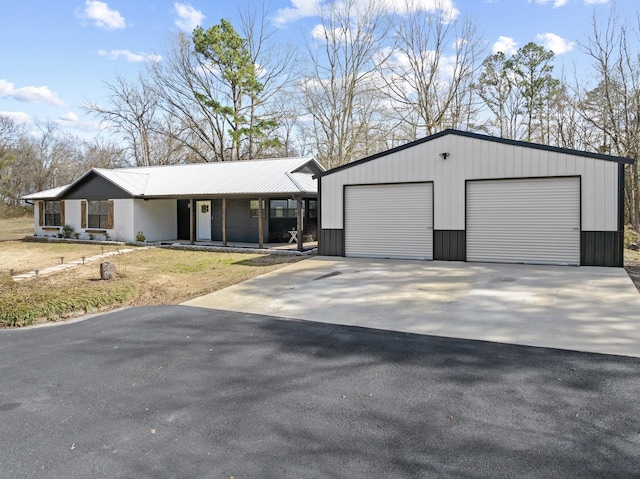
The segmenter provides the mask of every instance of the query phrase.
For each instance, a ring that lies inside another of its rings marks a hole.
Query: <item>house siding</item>
[[[596,159],[452,135],[448,135],[322,177],[322,227],[328,229],[343,229],[343,185],[434,181],[434,230],[465,230],[465,181],[473,179],[524,178],[579,175],[582,179],[582,226],[584,230],[599,231],[618,231],[618,163]],[[451,153],[446,161],[439,157],[442,152]]]
[[[622,232],[620,205],[623,165],[587,154],[583,156],[572,151],[510,143],[493,139],[484,139],[462,134],[445,134],[429,140],[391,151],[321,176],[320,207],[321,211],[320,254],[341,255],[345,253],[334,246],[340,236],[344,241],[344,187],[350,185],[422,182],[434,182],[434,259],[453,260],[466,260],[466,181],[473,180],[564,177],[569,176],[580,177],[581,185],[580,200],[581,250],[582,264],[620,266],[622,249],[618,247],[618,233]],[[446,160],[439,155],[445,152],[449,154]]]
[[[434,230],[433,247],[433,259],[436,260],[459,261],[466,261],[466,230]]]
[[[250,212],[250,201],[258,198],[228,198],[226,202],[227,206],[227,241],[244,242],[257,243],[259,238],[258,231],[258,218],[252,218]],[[268,243],[268,233],[269,229],[268,220],[268,214],[265,213],[265,217],[263,223],[263,241]],[[265,202],[265,210],[267,205],[267,198],[264,198]],[[219,215],[221,218],[221,209]]]
[[[142,231],[147,241],[158,241],[177,238],[177,201],[173,199],[157,200],[151,200],[147,201],[140,199],[131,200],[134,206],[134,219],[130,236],[133,241],[138,231]]]

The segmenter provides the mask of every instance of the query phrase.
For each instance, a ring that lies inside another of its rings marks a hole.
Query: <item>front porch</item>
[[[225,246],[222,241],[196,241],[192,243],[187,240],[165,240],[152,243],[154,246],[190,250],[188,249],[206,250],[222,252],[226,251],[233,252],[256,252],[274,254],[299,254],[308,255],[317,253],[317,241],[312,241],[304,242],[299,245],[295,242],[291,243],[264,243],[262,244],[250,242],[242,242],[228,241]]]
[[[177,199],[177,239],[168,242],[183,242],[193,245],[203,245],[229,247],[271,249],[296,249],[301,252],[305,248],[304,244],[317,241],[317,198],[307,196],[297,195],[293,198],[273,196],[241,197],[220,197]]]

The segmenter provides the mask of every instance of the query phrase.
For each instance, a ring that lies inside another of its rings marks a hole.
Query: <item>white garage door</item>
[[[433,259],[433,188],[431,183],[409,184],[346,186],[345,191],[345,255],[352,257],[368,257],[410,259]]]
[[[545,178],[534,179],[471,181],[467,183],[466,220],[467,261],[516,263],[580,265],[580,178]]]

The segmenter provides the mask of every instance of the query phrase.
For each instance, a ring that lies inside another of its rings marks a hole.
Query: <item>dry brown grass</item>
[[[122,246],[106,246],[87,244],[62,243],[37,243],[18,241],[2,241],[0,245],[0,275],[7,275],[13,269],[15,275],[60,264],[63,256],[65,263],[85,257],[89,257],[106,252],[114,251]]]
[[[32,235],[34,232],[34,220],[32,215],[27,217],[11,218],[0,219],[0,241],[13,240],[20,239],[28,235]]]
[[[241,282],[300,260],[302,257],[292,256],[239,253],[227,253],[157,249],[151,249],[111,257],[110,261],[116,264],[119,277],[124,281],[133,281],[141,285],[138,297],[131,301],[133,305],[177,304],[188,300]]]
[[[178,304],[192,298],[227,287],[300,260],[301,257],[293,256],[154,249],[140,250],[108,257],[105,261],[115,263],[118,274],[117,279],[110,281],[100,281],[99,260],[60,272],[17,283],[10,281],[7,274],[0,283],[0,326],[13,324],[24,325],[46,320],[55,320],[95,309],[106,310],[125,305],[149,305]],[[25,261],[41,270],[48,263],[58,264],[61,251],[70,257],[81,255],[87,246],[93,248],[90,252],[94,255],[96,246],[91,245],[5,242],[6,250],[0,250],[2,269],[6,269],[3,260],[14,261],[19,253],[23,258],[21,264],[24,269]],[[18,320],[11,310],[20,311]]]

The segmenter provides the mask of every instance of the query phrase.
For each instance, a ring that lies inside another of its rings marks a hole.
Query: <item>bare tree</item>
[[[318,158],[326,167],[338,166],[356,158],[366,147],[362,148],[373,112],[377,105],[376,97],[378,90],[374,82],[374,74],[381,59],[377,54],[388,31],[384,26],[385,17],[381,6],[374,2],[367,5],[353,0],[328,4],[321,10],[321,23],[313,30],[314,42],[308,46],[310,67],[300,85],[303,95],[304,110],[312,125],[310,131],[314,136]]]
[[[415,131],[430,134],[448,127],[467,126],[473,123],[470,113],[474,103],[472,96],[472,86],[478,63],[478,59],[484,48],[478,36],[475,24],[469,20],[459,20],[452,18],[452,13],[441,4],[436,4],[435,8],[427,11],[415,1],[407,0],[406,7],[407,12],[395,26],[393,32],[395,40],[389,60],[383,65],[382,76],[385,80],[391,104],[398,118],[410,124]]]
[[[628,220],[636,231],[640,231],[640,177],[638,167],[640,156],[640,51],[640,28],[635,31],[617,17],[614,9],[602,25],[594,15],[592,22],[593,33],[582,47],[591,58],[596,75],[597,86],[589,90],[584,88],[579,89],[583,101],[580,105],[583,118],[597,134],[599,144],[597,150],[603,153],[607,153],[636,159],[635,163],[626,167],[625,203]],[[640,27],[640,20],[638,17],[636,27]]]
[[[0,166],[0,195],[4,203],[13,207],[21,205],[21,197],[32,192],[52,188],[66,184],[74,179],[75,146],[80,140],[70,135],[62,132],[54,122],[35,122],[36,134],[21,134],[11,147]]]
[[[14,120],[7,116],[0,114],[0,159],[13,147],[15,146],[19,139],[25,134],[25,130],[24,126],[14,121]]]
[[[157,107],[157,98],[149,84],[142,75],[138,77],[137,83],[133,83],[118,73],[113,83],[104,82],[110,93],[108,106],[103,106],[96,103],[85,103],[83,108],[87,111],[102,119],[129,143],[129,148],[137,166],[148,166],[156,164],[150,145],[156,119]]]
[[[121,168],[129,166],[127,162],[126,153],[126,147],[112,140],[108,140],[97,136],[94,140],[81,142],[77,147],[77,157],[75,178],[84,173],[91,168]]]

